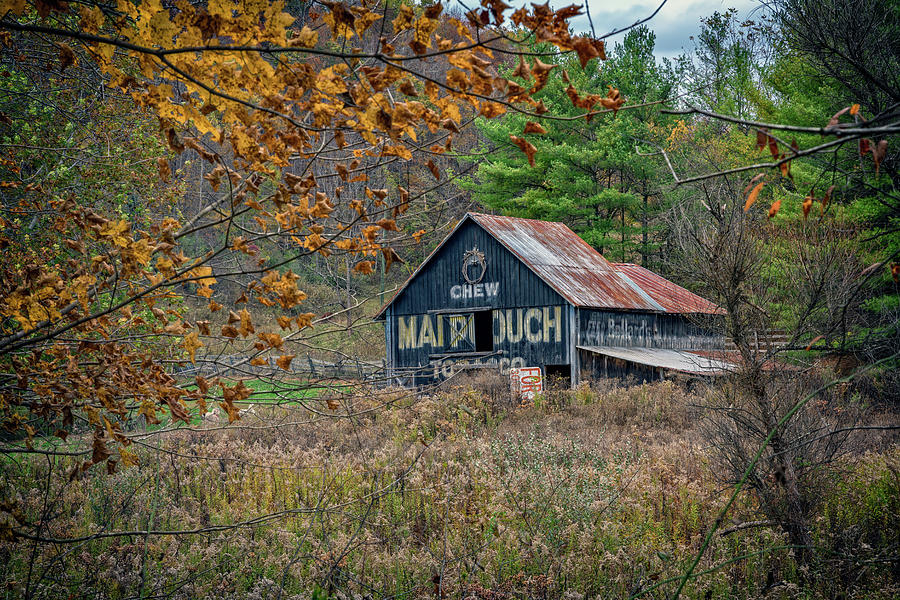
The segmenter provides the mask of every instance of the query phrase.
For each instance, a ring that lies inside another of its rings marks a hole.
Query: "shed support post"
[[[570,303],[567,307],[567,315],[569,322],[568,330],[569,332],[569,339],[568,350],[570,369],[570,384],[573,389],[580,384],[580,358],[577,348],[579,337],[579,333],[578,326],[579,322],[577,309]]]

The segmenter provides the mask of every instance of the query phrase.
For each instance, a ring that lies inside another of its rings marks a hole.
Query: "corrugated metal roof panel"
[[[468,213],[453,230],[423,262],[378,313],[375,318],[383,318],[386,309],[412,281],[451,236],[469,219],[474,220],[565,299],[576,307],[690,314],[724,314],[724,310],[704,299],[644,268],[630,263],[611,263],[564,224],[528,219],[473,213]]]
[[[734,371],[736,367],[731,363],[724,361],[702,356],[698,354],[682,350],[633,347],[616,347],[578,346],[579,349],[639,364],[668,369],[692,374],[719,375]]]
[[[527,219],[489,215],[469,212],[470,217],[489,232],[501,243],[569,302],[576,306],[582,307],[665,312],[665,308],[637,285],[622,276],[606,259],[564,224]]]
[[[724,309],[647,269],[631,263],[612,263],[614,268],[625,274],[657,302],[663,306],[666,312],[685,314],[725,314]]]

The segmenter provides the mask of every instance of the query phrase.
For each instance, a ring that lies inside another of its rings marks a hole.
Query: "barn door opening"
[[[446,330],[448,334],[448,343],[447,350],[451,352],[493,352],[493,320],[492,311],[486,310],[471,313],[453,314],[445,315],[446,321]]]
[[[493,315],[492,311],[481,311],[474,314],[475,340],[476,352],[488,352],[493,351]]]

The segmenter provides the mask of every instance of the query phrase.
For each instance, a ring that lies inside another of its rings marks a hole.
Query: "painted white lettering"
[[[496,310],[493,313],[493,323],[494,325],[493,340],[495,348],[504,343],[506,336],[506,320],[502,311]]]
[[[500,284],[499,282],[488,282],[484,284],[487,297],[495,297],[498,295]]]
[[[416,328],[416,316],[408,316],[410,317],[398,316],[398,345],[400,350],[415,348],[417,343]]]
[[[541,310],[538,308],[531,308],[526,311],[524,318],[525,324],[524,330],[527,340],[532,343],[537,343],[542,341],[541,316]],[[536,328],[531,327],[533,322],[537,324]]]
[[[506,329],[508,342],[515,344],[519,342],[523,336],[523,320],[522,309],[516,309],[515,311],[509,310],[505,311]],[[515,314],[516,327],[513,326],[514,321],[513,314]]]
[[[554,329],[554,341],[558,343],[562,341],[561,314],[561,306],[554,307],[543,307],[543,341],[550,343],[550,330]]]
[[[472,297],[472,286],[468,284],[462,286],[462,299],[471,299]]]
[[[422,318],[422,328],[421,326],[417,347],[421,347],[425,345],[428,345],[432,347],[438,345],[431,316],[425,314]]]
[[[484,285],[480,283],[473,285],[473,296],[476,298],[484,298]]]
[[[461,298],[462,292],[460,285],[455,285],[450,288],[450,297],[455,300]]]

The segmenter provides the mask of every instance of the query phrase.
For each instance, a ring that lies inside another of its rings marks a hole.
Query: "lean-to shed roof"
[[[716,314],[719,309],[709,302],[649,271],[635,265],[611,263],[564,224],[537,220],[472,213],[468,213],[457,226],[407,280],[388,303],[380,310],[376,318],[383,318],[385,310],[403,291],[462,224],[470,219],[478,224],[566,300],[577,307],[648,312]]]

